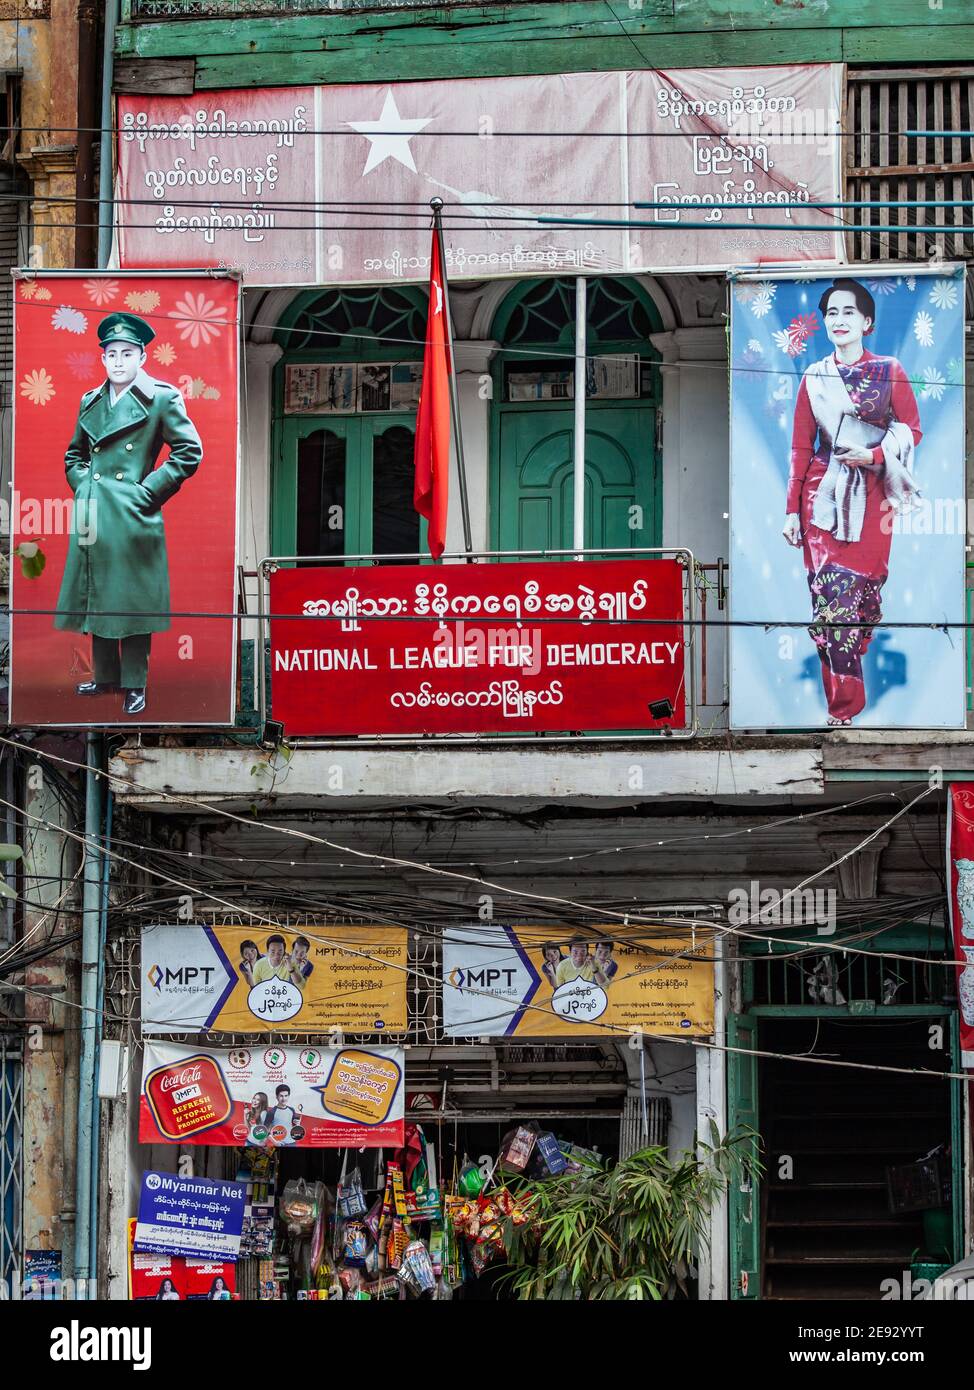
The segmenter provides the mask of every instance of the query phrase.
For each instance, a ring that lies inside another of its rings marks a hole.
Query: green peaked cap
[[[142,319],[135,315],[123,312],[116,312],[103,319],[97,329],[99,344],[104,348],[109,342],[120,340],[134,344],[144,350],[156,335],[152,327]]]

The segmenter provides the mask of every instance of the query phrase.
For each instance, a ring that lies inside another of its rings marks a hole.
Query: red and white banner
[[[204,1260],[165,1254],[136,1252],[134,1248],[136,1222],[134,1218],[129,1221],[128,1245],[129,1253],[129,1299],[137,1301],[220,1301],[233,1299],[236,1289],[236,1264],[230,1261]]]
[[[213,265],[240,268],[247,284],[347,284],[429,280],[429,230],[415,210],[437,195],[445,200],[446,271],[452,279],[643,271],[657,268],[722,269],[743,264],[845,259],[834,212],[810,206],[839,200],[840,64],[728,69],[648,70],[225,91],[178,96],[120,95],[117,202],[119,262],[125,266]],[[626,208],[644,227],[558,226],[558,219],[626,219]],[[362,212],[369,203],[382,206],[378,219]]]
[[[252,1048],[215,1049],[145,1041],[139,1124],[139,1142],[235,1146],[325,1148],[399,1147],[404,1143],[404,1052],[401,1048],[355,1046],[324,1048],[271,1045]]]
[[[954,958],[957,962],[957,981],[962,1065],[974,1068],[974,783],[955,783],[950,786],[948,809],[947,848],[948,899]]]
[[[56,275],[20,272],[13,284],[15,341],[12,493],[0,505],[10,508],[12,641],[11,722],[24,726],[225,725],[233,723],[238,453],[238,280],[218,276],[91,273]],[[136,708],[127,708],[129,689],[145,692]]]
[[[685,726],[684,569],[677,560],[623,560],[420,566],[280,568],[270,575],[273,718],[282,722],[288,735],[475,733],[681,728]]]

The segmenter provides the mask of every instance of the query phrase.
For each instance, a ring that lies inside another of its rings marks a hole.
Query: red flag
[[[414,460],[415,464],[414,507],[428,522],[428,543],[431,556],[435,559],[441,555],[445,545],[447,516],[451,422],[450,403],[450,370],[444,300],[444,282],[437,233],[433,230],[429,308],[420,400],[417,415]]]

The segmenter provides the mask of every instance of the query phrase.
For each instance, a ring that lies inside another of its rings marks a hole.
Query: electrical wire
[[[255,821],[198,798],[146,787],[168,803],[190,806],[241,825],[252,827],[336,849],[352,857],[380,866],[391,865],[466,883],[504,895],[554,905],[560,909],[568,907],[590,914],[590,905],[558,896],[532,893],[492,882],[482,877],[462,874],[403,858],[343,846],[327,838],[273,822]],[[661,923],[658,914],[603,910],[600,916],[613,918],[627,928],[677,926],[692,929],[712,929],[727,935],[767,942],[775,937],[712,921],[702,922],[697,919],[677,918]],[[858,849],[869,843],[914,806],[937,789],[926,785],[912,800],[865,837]],[[64,758],[47,750],[39,750],[42,756],[89,772],[111,784],[112,776],[96,767]],[[859,950],[858,954],[871,955],[913,963],[927,964],[929,958],[890,952],[870,952]],[[787,894],[789,899],[835,867],[831,862],[821,870],[809,876]],[[219,899],[214,899],[223,907],[254,917],[258,915]],[[799,941],[791,944],[822,950],[823,942],[819,941]],[[46,828],[84,840],[75,833],[42,821]],[[21,749],[30,747],[0,735],[0,743]],[[0,805],[9,804],[14,811],[31,819],[38,819],[0,799]],[[843,862],[857,852],[854,847],[834,863]],[[144,787],[142,783],[130,778],[124,787]],[[189,885],[170,878],[169,882],[193,891]],[[964,965],[964,961],[950,961],[945,964]],[[262,919],[268,925],[274,925],[270,920]],[[124,856],[114,856],[130,863]],[[204,892],[203,896],[214,897]]]

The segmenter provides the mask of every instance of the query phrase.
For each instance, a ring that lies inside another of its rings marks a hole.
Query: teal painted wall
[[[951,0],[939,10],[922,0],[640,0],[632,9],[628,0],[516,0],[512,3],[331,11],[315,14],[248,15],[246,0],[226,0],[223,17],[132,19],[139,0],[123,0],[123,21],[118,30],[117,56],[128,59],[194,58],[197,89],[373,81],[399,81],[447,77],[640,68],[776,64],[833,60],[861,64],[964,62],[974,56],[974,0]]]

